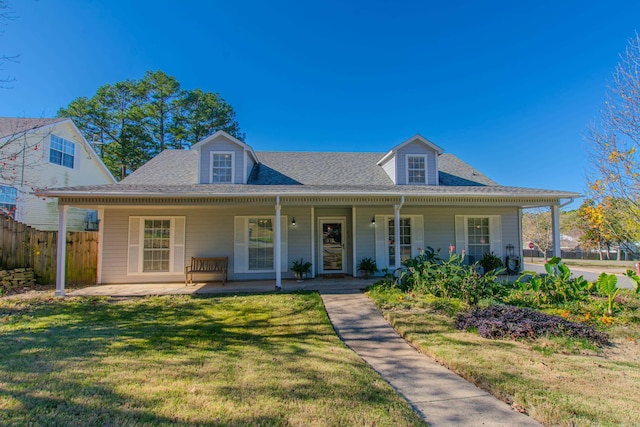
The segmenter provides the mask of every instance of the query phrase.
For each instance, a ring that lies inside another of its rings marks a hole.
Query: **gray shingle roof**
[[[314,152],[257,152],[256,154],[261,163],[258,167],[258,170],[249,183],[259,185],[283,185],[297,183],[304,185],[393,185],[392,181],[382,168],[376,164],[383,154],[379,153]]]
[[[238,195],[243,196],[266,195],[382,195],[433,196],[463,196],[512,197],[540,197],[563,198],[579,197],[579,194],[572,192],[518,187],[494,186],[418,186],[404,185],[400,186],[392,185],[386,186],[334,185],[264,185],[218,184],[166,185],[156,184],[121,184],[82,186],[42,190],[35,192],[40,195],[54,196],[59,195],[100,195],[159,196],[229,196]]]
[[[188,150],[165,150],[118,184],[41,190],[36,194],[50,196],[164,196],[205,197],[209,196],[306,195],[314,196],[331,195],[398,195],[435,197],[441,196],[461,198],[468,197],[547,198],[552,199],[581,197],[575,192],[501,186],[453,155],[445,153],[439,157],[440,186],[395,185],[377,162],[385,153],[350,153],[262,152],[256,153],[261,164],[255,166],[248,184],[198,184],[198,152]]]
[[[67,120],[67,118],[24,118],[0,117],[0,137],[3,137],[18,134],[32,130],[44,126]]]
[[[198,155],[197,151],[183,150],[165,150],[121,181],[121,184],[140,184],[144,185],[148,184],[161,185],[181,185],[196,184],[198,181],[197,173],[198,169]]]
[[[320,185],[339,186],[343,185],[382,186],[393,186],[392,180],[377,163],[384,153],[312,152],[257,152],[257,156],[261,163],[255,166],[248,183],[254,185]],[[181,185],[198,184],[198,156],[196,151],[184,150],[165,150],[122,181],[122,184],[144,184]],[[496,185],[496,183],[453,155],[445,153],[439,157],[440,185],[461,186]]]

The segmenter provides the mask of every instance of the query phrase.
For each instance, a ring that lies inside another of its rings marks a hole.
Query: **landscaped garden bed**
[[[420,256],[406,262],[403,270],[371,287],[367,292],[394,327],[417,348],[472,382],[546,425],[640,425],[640,300],[636,291],[615,289],[609,285],[616,280],[605,274],[596,284],[571,277],[570,270],[558,259],[553,259],[547,266],[547,275],[527,274],[514,283],[502,282],[497,270],[481,275],[475,265],[465,265],[463,257],[453,253],[445,261],[434,251],[427,251]]]

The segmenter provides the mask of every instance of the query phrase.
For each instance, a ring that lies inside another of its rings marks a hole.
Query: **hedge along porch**
[[[282,279],[294,278],[290,263],[301,258],[312,263],[311,276],[338,274],[358,276],[357,265],[363,257],[374,258],[380,269],[387,267],[392,270],[408,257],[416,255],[427,246],[440,248],[444,256],[452,245],[458,253],[463,249],[472,257],[477,246],[488,245],[488,250],[503,258],[506,246],[523,247],[520,238],[521,208],[555,203],[554,210],[559,200],[539,196],[534,198],[449,196],[426,196],[341,194],[221,196],[199,195],[170,197],[161,192],[155,196],[116,197],[102,196],[99,205],[90,205],[98,210],[102,226],[99,235],[100,256],[98,266],[98,284],[184,282],[184,267],[192,257],[229,256],[229,280],[234,281],[273,279],[276,286],[282,286]],[[60,211],[61,227],[64,223],[65,206],[86,206],[87,198],[64,196],[59,198],[62,206]],[[58,277],[56,295],[64,295],[64,277]],[[476,222],[485,220],[484,234],[470,236],[478,227]],[[554,228],[554,240],[559,241],[559,226]],[[473,239],[484,236],[487,240],[479,245]]]

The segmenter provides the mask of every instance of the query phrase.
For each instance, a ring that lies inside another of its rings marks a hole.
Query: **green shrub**
[[[478,263],[482,266],[485,273],[502,268],[504,265],[500,258],[496,256],[493,252],[489,253],[485,253],[483,257]]]
[[[479,300],[506,294],[506,288],[496,280],[500,270],[487,271],[485,275],[478,274],[478,264],[466,265],[464,255],[451,252],[446,260],[440,257],[438,252],[429,247],[418,256],[403,262],[405,269],[400,273],[397,286],[404,291],[408,291],[431,294],[437,297],[452,298],[457,298],[471,305],[477,304]]]
[[[571,271],[562,261],[559,257],[554,257],[545,264],[546,274],[541,274],[534,272],[526,271],[514,282],[514,286],[518,288],[522,295],[524,300],[526,300],[534,306],[539,307],[544,304],[565,304],[572,301],[581,300],[588,298],[592,284],[581,276],[575,278],[571,277]]]

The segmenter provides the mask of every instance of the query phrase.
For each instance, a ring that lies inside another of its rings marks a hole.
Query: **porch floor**
[[[236,281],[228,282],[224,285],[219,282],[196,282],[192,285],[185,286],[184,282],[176,283],[115,284],[98,285],[74,290],[67,290],[67,296],[122,296],[174,295],[245,293],[260,293],[275,292],[275,280],[265,280],[263,281]],[[364,279],[348,277],[340,278],[323,278],[320,277],[299,282],[294,280],[282,280],[283,291],[311,290],[326,293],[358,293],[372,283],[376,282],[379,278]]]

